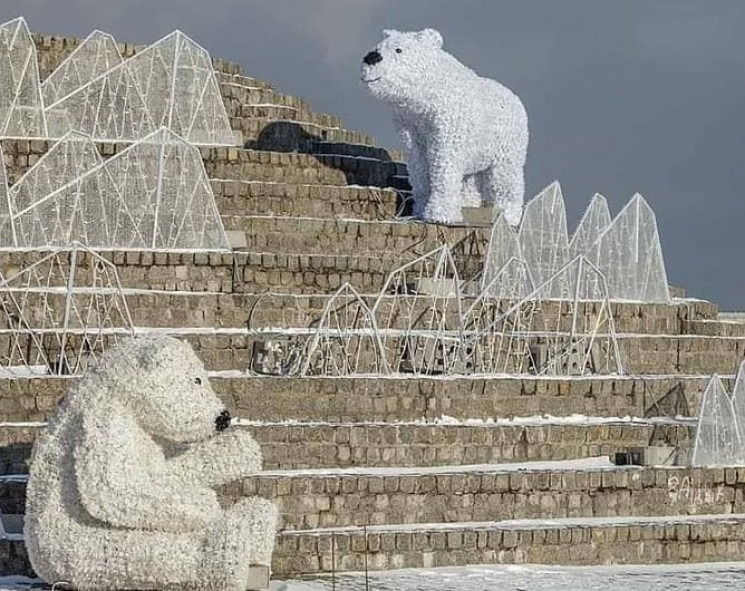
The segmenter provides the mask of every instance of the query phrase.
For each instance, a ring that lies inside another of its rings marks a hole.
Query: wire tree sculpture
[[[0,137],[46,137],[48,130],[42,100],[36,47],[25,20],[20,17],[0,25]]]
[[[80,244],[75,244],[72,249],[59,249],[45,256],[22,270],[8,277],[0,276],[0,331],[2,346],[0,354],[0,373],[7,376],[36,374],[47,375],[77,374],[84,371],[89,361],[94,360],[120,337],[133,334],[133,325],[115,267],[109,261]]]
[[[373,313],[362,298],[349,284],[345,282],[327,302],[324,308],[318,325],[309,341],[300,372],[302,376],[312,375],[335,376],[388,374],[389,370],[380,335]]]
[[[149,136],[136,142],[106,161],[101,158],[91,138],[72,132],[55,145],[8,191],[6,200],[0,200],[0,228],[11,227],[0,235],[0,246],[22,248],[66,245],[78,241],[91,247],[113,249],[124,248],[214,250],[230,248],[199,150],[164,127]]]
[[[461,285],[457,269],[449,248],[443,246],[394,270],[387,278],[371,310],[380,329],[388,367],[394,372],[413,373],[419,375],[452,373],[462,360],[462,300]]]

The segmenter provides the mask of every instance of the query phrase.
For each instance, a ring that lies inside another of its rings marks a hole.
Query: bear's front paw
[[[453,206],[445,206],[436,203],[434,204],[428,203],[422,212],[420,218],[424,221],[431,223],[444,224],[446,225],[462,223],[463,218],[461,209],[459,205]]]

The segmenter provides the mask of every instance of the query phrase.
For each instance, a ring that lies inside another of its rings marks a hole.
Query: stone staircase
[[[398,155],[376,147],[371,137],[347,130],[335,116],[314,113],[304,101],[280,93],[225,61],[215,63],[233,129],[243,132],[245,147],[202,149],[202,155],[226,228],[244,233],[246,246],[231,252],[156,252],[116,251],[100,253],[116,266],[137,332],[163,332],[189,340],[210,370],[215,391],[262,445],[266,472],[222,488],[226,501],[256,493],[276,500],[283,516],[272,567],[277,576],[350,570],[473,564],[535,562],[565,564],[645,563],[739,560],[745,551],[745,468],[697,468],[611,465],[606,456],[633,447],[654,444],[687,447],[692,439],[701,396],[711,372],[731,377],[745,353],[745,323],[719,319],[717,305],[697,300],[675,300],[668,305],[616,303],[611,307],[626,375],[573,378],[536,376],[484,377],[271,377],[251,372],[255,343],[287,326],[310,330],[318,321],[331,292],[349,281],[370,304],[392,270],[445,243],[452,245],[465,277],[477,272],[489,231],[480,226],[436,226],[407,221],[405,170]],[[0,508],[4,514],[22,514],[30,449],[36,435],[74,377],[0,379]],[[46,142],[5,141],[3,145],[12,183],[50,147]],[[0,574],[30,572],[21,540],[0,540]],[[74,41],[38,38],[44,72],[75,46]],[[5,275],[23,268],[46,253],[0,251],[0,269]],[[101,143],[100,152],[109,157],[123,146]]]

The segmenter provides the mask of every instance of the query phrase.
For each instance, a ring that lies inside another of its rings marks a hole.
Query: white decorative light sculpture
[[[309,341],[301,371],[302,376],[312,375],[335,376],[389,374],[382,342],[375,319],[370,309],[358,293],[346,282],[326,303],[314,335]]]
[[[149,109],[135,80],[121,55],[113,36],[95,30],[44,82],[42,86],[51,137],[61,137],[72,131],[85,134],[98,141],[133,141],[151,133],[156,129]]]
[[[531,271],[535,285],[544,285],[541,297],[557,297],[565,286],[548,282],[568,261],[569,246],[565,208],[559,183],[555,181],[526,204],[524,215],[519,231],[519,238],[522,254]],[[556,279],[562,281],[563,276]]]
[[[97,248],[222,250],[230,248],[199,150],[167,129],[162,129],[136,142],[106,161],[100,157],[91,139],[76,133],[69,134],[49,150],[9,191],[8,203],[11,231],[0,234],[0,246],[29,248],[69,244],[76,241]],[[0,203],[0,222],[4,212]]]
[[[62,138],[72,131],[88,135],[95,141],[113,141],[132,142],[143,138],[161,127],[165,127],[196,145],[240,145],[241,139],[232,131],[210,55],[207,51],[180,31],[175,31],[126,60],[122,56],[115,39],[108,33],[94,31],[40,84],[36,47],[23,17],[0,25],[0,137],[37,138]]]
[[[210,386],[204,367],[189,345],[168,337],[128,339],[106,353],[97,366],[75,383],[35,443],[28,484],[24,538],[33,569],[49,584],[64,582],[80,590],[207,589],[218,591],[245,591],[254,564],[270,568],[278,511],[273,503],[258,497],[248,497],[229,507],[221,507],[214,487],[260,472],[262,460],[259,447],[248,431],[230,426],[230,416]]]
[[[125,66],[141,91],[155,127],[166,127],[190,142],[196,144],[216,144],[233,145],[237,142],[232,131],[209,53],[203,48],[180,31],[174,32],[154,43],[125,62]]]
[[[403,372],[423,375],[428,374],[452,373],[462,357],[462,298],[460,281],[456,267],[448,246],[443,246],[404,265],[390,273],[373,306],[372,312],[379,327],[388,365],[394,373]]]
[[[597,248],[598,266],[606,276],[613,299],[652,302],[668,302],[670,297],[665,266],[654,212],[641,195],[636,193],[590,249]]]
[[[541,298],[562,298],[570,285],[575,285],[571,278],[557,277],[560,282],[569,280],[569,284],[547,282],[547,278],[551,276],[569,260],[582,255],[603,274],[610,299],[649,302],[668,302],[670,298],[664,262],[654,213],[641,195],[636,194],[612,221],[606,199],[596,193],[569,243],[564,202],[558,182],[554,182],[527,203],[515,246],[514,235],[500,218],[495,221],[485,257],[481,283],[482,290],[492,283],[493,297],[510,293],[504,281],[509,281],[509,276],[504,274],[502,282],[492,282],[495,275],[506,262],[512,259],[524,262],[535,285],[544,285]],[[582,297],[592,298],[602,290],[593,276],[586,275],[587,284],[579,287]]]
[[[712,376],[703,395],[696,434],[690,463],[694,466],[716,466],[739,465],[743,460],[743,443],[733,402],[718,376]],[[738,374],[739,378],[742,371]]]
[[[592,198],[588,207],[580,221],[571,239],[569,246],[569,257],[573,258],[579,255],[584,255],[592,262],[597,265],[598,263],[593,257],[597,249],[591,249],[598,238],[608,227],[611,223],[611,217],[607,201],[604,196],[596,193]]]
[[[529,373],[550,375],[624,374],[606,285],[601,273],[586,259],[580,256],[566,264],[524,298],[516,302],[491,298],[487,289],[464,314],[465,354],[473,373],[494,374],[520,374]],[[550,299],[544,295],[548,292],[547,286],[562,286],[565,291]],[[598,285],[599,291],[588,298],[582,292],[582,287],[588,284]],[[597,300],[588,304],[587,299]]]
[[[521,299],[533,291],[533,283],[528,266],[524,261],[518,236],[501,214],[494,221],[486,251],[481,278],[481,291],[494,298]]]
[[[124,336],[133,334],[133,325],[115,267],[96,253],[80,245],[74,245],[72,249],[54,251],[28,267],[6,277],[0,276],[0,376],[11,376],[80,374],[106,350]]]
[[[372,94],[390,105],[405,154],[414,197],[414,214],[428,221],[444,223],[462,222],[461,205],[478,205],[481,201],[499,206],[511,226],[519,223],[522,210],[524,187],[523,171],[528,147],[528,119],[521,101],[512,91],[493,80],[481,77],[444,50],[441,34],[431,28],[416,32],[384,31],[385,39],[363,58],[362,81]]]
[[[47,137],[47,128],[41,94],[36,47],[25,20],[21,17],[0,25],[0,137]]]

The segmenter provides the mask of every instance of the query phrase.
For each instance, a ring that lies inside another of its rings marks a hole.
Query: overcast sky
[[[634,192],[643,193],[657,213],[670,282],[686,288],[689,295],[714,300],[727,309],[745,309],[745,0],[0,0],[0,23],[23,14],[33,31],[83,37],[95,27],[111,33],[119,40],[147,44],[179,27],[213,53],[241,64],[248,75],[270,80],[282,92],[306,97],[314,110],[342,115],[348,128],[371,133],[386,147],[398,146],[387,109],[369,96],[359,82],[359,59],[380,40],[384,28],[408,30],[432,27],[442,31],[446,49],[482,75],[499,80],[520,95],[529,113],[531,138],[526,173],[527,197],[557,178],[562,184],[572,230],[594,191],[606,195],[614,215]]]

